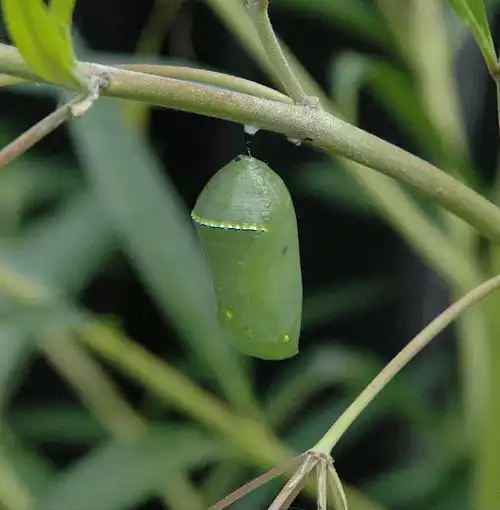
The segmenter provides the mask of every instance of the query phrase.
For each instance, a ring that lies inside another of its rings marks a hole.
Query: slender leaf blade
[[[447,0],[457,15],[472,32],[487,64],[490,72],[494,70],[497,64],[497,56],[488,21],[485,6],[483,0]]]
[[[207,462],[216,459],[221,452],[220,445],[193,430],[185,429],[177,430],[171,428],[168,432],[152,429],[135,440],[126,442],[113,440],[94,450],[65,471],[51,485],[46,493],[37,504],[35,508],[55,508],[69,510],[82,510],[92,508],[103,510],[125,510],[139,505],[161,490],[170,474],[178,471],[201,466]]]
[[[46,5],[40,0],[2,0],[2,8],[9,35],[28,65],[40,76],[49,81],[75,88],[81,88],[81,83],[76,74],[76,60],[68,29],[61,30],[62,7],[58,7],[57,12],[61,18],[57,23]]]
[[[0,456],[4,461],[9,463],[13,470],[25,485],[28,490],[30,495],[38,495],[49,485],[52,480],[55,473],[55,469],[48,459],[29,448],[14,435],[11,430],[2,427],[0,430]]]
[[[71,29],[72,19],[75,6],[76,0],[51,0],[49,7],[50,12],[56,24],[58,24],[69,34]]]
[[[144,140],[127,125],[121,106],[109,99],[102,99],[86,115],[71,124],[71,133],[86,173],[94,188],[103,211],[122,238],[123,247],[136,270],[162,310],[189,344],[193,352],[211,369],[211,373],[216,376],[229,399],[237,406],[251,412],[255,411],[255,404],[242,356],[232,347],[222,332],[217,320],[215,299],[210,274],[198,243],[189,214],[171,182],[162,174],[159,162]]]

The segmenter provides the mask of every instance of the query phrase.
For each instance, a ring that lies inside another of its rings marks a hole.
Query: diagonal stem
[[[404,347],[380,372],[347,409],[315,446],[313,450],[321,453],[328,454],[354,421],[391,380],[427,345],[445,328],[465,311],[494,291],[500,288],[500,274],[482,283],[449,307],[437,317]]]
[[[79,95],[58,108],[29,129],[5,147],[0,152],[0,168],[5,166],[14,159],[27,151],[37,143],[69,119],[84,114],[97,98],[97,92],[95,91],[91,94]]]

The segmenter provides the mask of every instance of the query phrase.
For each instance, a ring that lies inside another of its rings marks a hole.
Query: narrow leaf
[[[251,388],[241,357],[231,346],[222,333],[218,323],[211,279],[197,240],[189,214],[168,177],[164,176],[159,162],[145,141],[127,125],[120,105],[103,98],[89,113],[71,124],[71,132],[84,169],[94,188],[101,207],[108,220],[121,236],[124,250],[144,283],[164,313],[172,322],[198,358],[211,368],[211,373],[216,376],[229,399],[237,406],[251,412],[255,409]]]
[[[9,423],[19,436],[29,442],[43,444],[66,445],[82,444],[90,446],[108,437],[106,431],[96,418],[81,407],[64,405],[53,405],[49,407],[45,405],[26,406],[12,410],[9,414]]]
[[[29,448],[14,435],[11,430],[2,427],[0,430],[0,456],[4,461],[8,462],[13,470],[23,483],[31,495],[37,495],[49,485],[55,473],[54,467],[47,458]]]
[[[60,25],[62,29],[69,34],[71,30],[72,18],[76,0],[51,0],[49,8],[51,14],[53,18],[55,23]]]
[[[448,2],[458,16],[472,32],[482,53],[490,72],[494,72],[497,65],[497,56],[488,21],[485,6],[483,0],[448,0]]]
[[[182,429],[167,432],[152,429],[138,439],[130,442],[111,441],[88,454],[64,472],[52,483],[44,497],[37,503],[36,508],[53,508],[69,510],[82,510],[92,508],[103,510],[125,510],[139,505],[164,488],[164,483],[171,473],[190,468],[200,467],[207,462],[216,458],[220,452],[219,445],[192,430]]]
[[[53,17],[52,13],[41,0],[2,0],[2,8],[9,35],[28,65],[41,77],[51,82],[68,86],[74,88],[81,88],[81,83],[76,74],[76,60],[73,49],[68,25],[64,25],[63,20],[68,18],[68,6],[58,5],[63,3],[63,0],[59,0],[54,8],[58,20]]]

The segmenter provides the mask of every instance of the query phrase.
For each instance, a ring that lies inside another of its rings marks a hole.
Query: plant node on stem
[[[318,510],[328,510],[328,495],[333,501],[335,510],[348,510],[347,499],[339,477],[333,465],[333,461],[330,455],[311,450],[309,450],[290,460],[286,465],[272,469],[237,489],[208,509],[210,510],[223,510],[244,496],[271,480],[291,469],[295,470],[292,476],[280,491],[267,510],[288,510],[295,499],[305,486],[311,473],[315,470],[317,483],[316,488]]]

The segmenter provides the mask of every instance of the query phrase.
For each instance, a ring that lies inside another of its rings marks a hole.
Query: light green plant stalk
[[[347,409],[317,444],[312,448],[316,451],[323,453],[329,453],[354,421],[391,380],[396,375],[433,339],[452,322],[461,316],[464,312],[496,290],[500,289],[500,275],[497,275],[478,286],[448,308],[437,317],[404,347],[384,368]]]
[[[494,294],[485,302],[485,309],[487,316],[490,339],[488,347],[488,363],[485,369],[488,375],[486,397],[483,420],[476,429],[474,449],[475,470],[472,475],[472,507],[484,510],[494,510],[500,506],[500,494],[498,490],[498,474],[500,470],[500,458],[498,454],[500,447],[500,437],[498,425],[500,421],[500,410],[498,390],[500,379],[500,345],[499,341],[500,325],[500,298],[499,294]],[[491,272],[497,273],[500,269],[500,249],[498,245],[491,245],[489,252],[489,268]]]
[[[284,104],[230,91],[154,76],[99,65],[81,64],[89,74],[107,78],[108,85],[102,93],[110,96],[145,101],[151,104],[168,107],[250,125],[280,133],[294,140],[306,140],[319,149],[351,159],[411,185],[472,225],[493,239],[500,239],[500,210],[490,202],[466,186],[425,161],[319,109],[295,105]],[[11,47],[0,44],[0,73],[8,73],[37,81],[33,73],[26,67],[17,51]]]
[[[388,219],[406,239],[437,272],[445,281],[460,285],[465,289],[469,288],[470,277],[475,271],[470,262],[458,252],[454,248],[450,241],[435,227],[431,223],[405,195],[394,182],[352,161],[345,159],[339,160],[369,194],[372,199],[384,213]],[[138,65],[126,65],[117,67],[140,72],[200,83],[210,84],[219,87],[290,104],[292,102],[290,98],[274,90],[256,83],[233,76],[197,69],[172,66]],[[323,97],[323,103],[328,101]]]
[[[298,104],[309,106],[315,105],[317,101],[315,101],[306,93],[288,61],[286,56],[275,34],[268,14],[269,0],[245,0],[245,4],[253,20],[270,64],[270,67],[274,69],[281,82],[283,88],[293,101]]]
[[[188,67],[162,65],[140,64],[130,64],[126,65],[117,65],[113,67],[159,76],[162,76],[197,83],[210,85],[224,89],[238,92],[288,104],[292,104],[293,100],[286,95],[271,88],[252,81],[218,72]]]

